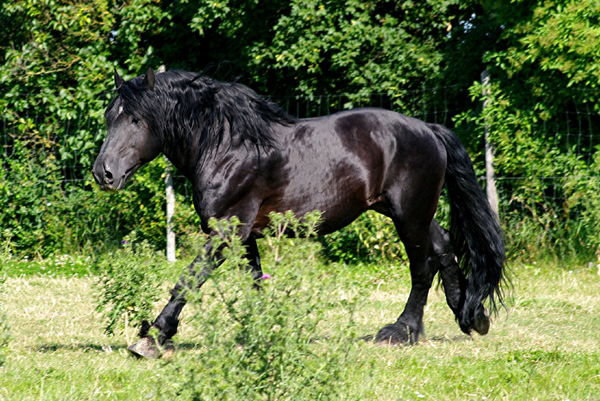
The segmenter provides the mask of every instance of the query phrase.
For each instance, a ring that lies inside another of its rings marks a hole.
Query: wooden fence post
[[[176,239],[175,237],[173,220],[175,209],[175,195],[173,185],[172,164],[167,159],[167,166],[165,170],[166,207],[166,216],[167,220],[166,224],[167,244],[166,253],[168,261],[175,261],[176,259],[175,251],[176,247]]]
[[[489,127],[486,123],[484,126],[485,138],[485,153],[486,175],[486,191],[488,200],[497,218],[499,218],[499,211],[498,196],[496,186],[496,179],[494,167],[494,147],[489,138]],[[484,70],[481,74],[481,80],[483,88],[483,95],[485,96],[489,95],[489,91],[490,79],[488,70]],[[488,104],[488,100],[484,98],[483,106],[484,110]]]
[[[166,252],[167,260],[172,262],[176,260],[176,239],[174,229],[173,219],[175,211],[175,194],[173,186],[173,179],[172,166],[169,160],[165,158],[166,162],[165,175],[166,206]],[[157,70],[157,73],[162,73],[166,71],[165,65],[161,65]]]

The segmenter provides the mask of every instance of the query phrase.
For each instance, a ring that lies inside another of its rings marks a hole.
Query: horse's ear
[[[153,70],[149,66],[147,72],[147,73],[143,81],[144,86],[151,90],[154,90],[155,80],[155,76]]]
[[[123,85],[124,81],[124,80],[118,73],[115,66],[114,71],[115,88],[118,90]]]

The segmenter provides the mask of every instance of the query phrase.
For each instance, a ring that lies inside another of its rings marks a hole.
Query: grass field
[[[432,290],[425,314],[426,338],[414,346],[381,346],[365,340],[355,340],[349,348],[335,398],[349,400],[600,400],[600,278],[596,268],[537,263],[512,265],[512,296],[507,309],[494,319],[490,335],[468,337],[460,332],[440,290]],[[64,274],[48,274],[38,266],[20,275],[14,269],[4,286],[2,299],[11,327],[11,338],[6,366],[0,368],[0,400],[157,400],[160,387],[168,385],[160,379],[166,366],[163,361],[134,360],[125,350],[126,344],[134,340],[133,329],[120,336],[108,337],[103,334],[101,316],[96,312],[91,287],[95,278],[81,274],[86,268],[82,262],[77,268],[63,267]],[[329,270],[337,274],[338,290],[321,295],[325,298],[353,296],[361,292],[355,319],[358,338],[372,336],[383,325],[394,321],[402,310],[410,288],[408,269],[404,266],[364,266],[347,271],[342,265],[321,266],[322,274]],[[195,353],[193,325],[188,323],[190,312],[184,311],[175,359]],[[345,318],[333,311],[327,316],[326,326]]]

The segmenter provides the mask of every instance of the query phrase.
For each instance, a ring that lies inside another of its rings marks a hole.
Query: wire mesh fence
[[[461,85],[449,86],[408,90],[386,93],[347,94],[304,96],[272,96],[268,98],[277,103],[288,113],[298,118],[309,118],[318,117],[349,109],[364,107],[376,107],[399,112],[422,120],[427,122],[436,123],[452,127],[452,118],[458,113],[466,110],[465,104],[469,105],[468,98],[468,87]]]
[[[590,101],[597,93],[586,92],[583,101],[578,90],[574,88],[551,118],[528,121],[530,134],[543,143],[548,157],[539,161],[537,167],[520,173],[518,168],[512,169],[510,174],[503,174],[502,164],[497,169],[501,219],[508,225],[517,225],[532,217],[539,219],[537,227],[547,231],[545,237],[561,236],[557,221],[576,221],[584,212],[584,199],[598,184],[600,180],[595,156],[600,143],[600,114]],[[62,119],[52,115],[31,115],[8,112],[2,118],[0,129],[1,162],[0,185],[5,191],[12,185],[27,187],[43,199],[68,199],[73,193],[94,192],[91,168],[106,133],[103,119],[84,113],[73,118]],[[468,87],[458,85],[387,93],[342,94],[311,96],[274,96],[268,97],[296,118],[314,118],[357,107],[375,107],[393,110],[432,123],[438,123],[454,129],[458,114],[470,112],[478,106],[471,101]],[[192,185],[182,176],[174,174],[174,186],[179,202],[191,205]],[[465,133],[478,173],[483,176],[481,158],[483,143],[481,138],[470,138]],[[79,210],[72,215],[87,224],[83,214],[86,210]],[[12,204],[22,202],[13,196],[5,196]],[[13,229],[19,222],[7,224]],[[50,208],[45,213],[57,213]],[[508,161],[498,160],[499,165]]]

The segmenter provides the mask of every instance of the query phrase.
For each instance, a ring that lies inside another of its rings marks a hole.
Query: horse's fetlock
[[[152,326],[150,324],[147,320],[142,320],[140,330],[138,334],[138,335],[140,338],[148,336],[148,334]]]

